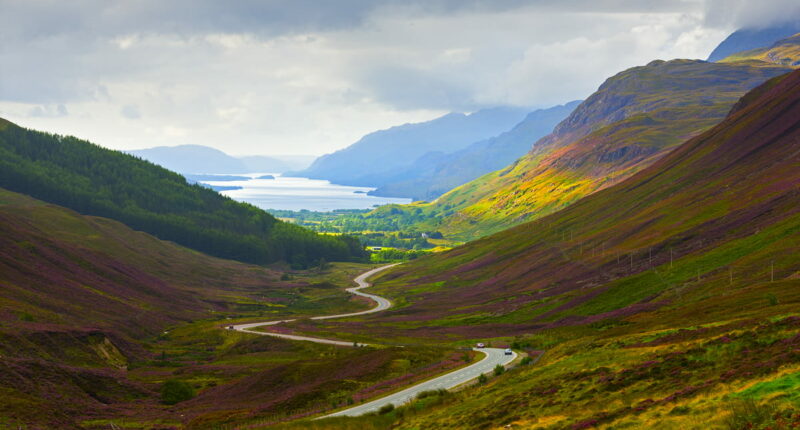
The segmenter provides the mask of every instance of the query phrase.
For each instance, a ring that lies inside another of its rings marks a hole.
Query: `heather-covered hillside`
[[[686,139],[708,129],[723,119],[737,99],[747,91],[770,78],[788,72],[789,67],[760,62],[711,63],[692,60],[654,61],[647,65],[626,70],[610,78],[547,136],[536,143],[531,151],[507,167],[467,183],[445,194],[433,203],[382,207],[371,213],[370,217],[401,221],[405,217],[415,216],[420,229],[441,231],[447,238],[465,241],[484,236],[541,217],[565,207],[585,196],[624,180],[657,160]]]
[[[474,337],[527,332],[533,330],[619,318],[670,305],[677,291],[700,295],[693,300],[706,300],[730,288],[744,288],[773,279],[793,283],[798,271],[798,223],[800,211],[798,165],[800,134],[800,71],[768,82],[744,98],[721,124],[688,141],[651,166],[619,184],[582,199],[557,213],[445,252],[405,264],[384,275],[377,289],[394,298],[399,306],[380,317],[387,331],[372,327],[372,333],[401,335],[391,330],[406,329],[427,336],[453,334]],[[708,304],[707,318],[715,318],[714,307]]]
[[[84,216],[64,208],[0,189],[0,428],[48,429],[167,428],[214,428],[232,420],[262,422],[324,410],[353,398],[363,400],[461,364],[463,355],[447,349],[355,349],[285,341],[224,330],[224,326],[240,318],[281,318],[360,310],[366,306],[342,290],[366,265],[337,265],[324,271],[285,273],[208,256],[153,237],[106,218]],[[172,405],[161,394],[167,380],[188,388],[192,398]]]
[[[423,400],[386,417],[323,422],[317,428],[410,428],[482,429],[491,428],[571,429],[610,428],[687,429],[790,429],[800,424],[800,405],[797,394],[800,369],[800,158],[800,71],[774,78],[741,98],[724,122],[678,146],[674,151],[625,181],[587,197],[554,214],[471,243],[442,254],[407,263],[381,276],[376,288],[400,305],[381,317],[343,323],[324,322],[306,330],[446,342],[466,339],[515,348],[537,359],[430,406]]]

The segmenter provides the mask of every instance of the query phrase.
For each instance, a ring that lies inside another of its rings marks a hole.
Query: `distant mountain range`
[[[404,179],[403,172],[414,171],[420,158],[433,158],[461,150],[476,142],[495,136],[510,129],[526,117],[530,109],[511,107],[498,107],[478,111],[471,114],[451,113],[427,122],[403,125],[371,133],[346,148],[318,158],[308,169],[292,172],[291,175],[307,177],[314,179],[325,179],[338,184],[347,185],[380,187],[398,179],[398,175]]]
[[[180,145],[178,146],[164,146],[138,150],[131,150],[126,152],[182,174],[220,174],[266,172],[273,173],[282,173],[289,170],[305,168],[314,160],[314,156],[293,155],[283,156],[243,156],[237,157],[229,155],[217,149],[199,145]]]
[[[508,166],[453,189],[432,203],[401,206],[394,205],[377,208],[368,217],[394,219],[404,225],[399,219],[414,219],[419,231],[441,231],[448,238],[466,241],[487,235],[559,210],[585,196],[624,180],[659,159],[687,138],[702,132],[718,123],[745,92],[771,78],[791,71],[790,67],[763,62],[712,63],[696,60],[659,61],[624,71],[608,79],[597,91],[581,104],[547,136],[538,141],[530,152]]]
[[[415,200],[433,200],[450,190],[469,181],[507,165],[530,150],[535,141],[551,132],[554,126],[569,115],[581,102],[574,101],[567,104],[533,111],[510,130],[488,139],[476,142],[463,149],[447,154],[440,152],[430,152],[417,159],[412,166],[399,172],[387,179],[387,183],[369,194],[380,196],[410,197]]]
[[[728,286],[728,264],[768,268],[770,258],[775,260],[775,279],[797,279],[798,262],[795,258],[800,221],[800,171],[796,168],[800,158],[800,70],[771,80],[742,97],[720,124],[676,146],[670,153],[628,179],[585,198],[549,216],[467,244],[459,248],[400,266],[382,283],[383,292],[389,291],[406,307],[388,311],[383,321],[402,315],[404,327],[416,327],[412,321],[424,321],[427,328],[437,325],[433,321],[441,321],[441,334],[446,335],[452,322],[469,315],[490,315],[486,331],[476,336],[506,336],[540,327],[580,324],[594,320],[590,316],[625,309],[621,316],[671,302],[659,296],[666,288],[699,277],[721,280]],[[762,271],[741,269],[737,273],[741,286],[753,286],[768,279]],[[519,316],[520,325],[495,323],[514,310],[529,304],[534,306]],[[705,299],[713,303],[715,299],[704,289]],[[547,306],[549,302],[559,303],[558,307]]]

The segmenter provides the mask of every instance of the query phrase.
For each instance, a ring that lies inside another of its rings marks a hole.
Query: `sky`
[[[714,47],[736,28],[768,24],[800,13],[797,0],[505,0],[244,0],[225,2],[215,0],[0,0],[0,116],[25,127],[77,136],[112,149],[137,149],[164,145],[197,144],[211,146],[234,155],[324,154],[345,147],[369,132],[405,123],[426,121],[452,111],[463,112],[504,105],[541,108],[587,97],[607,78],[620,71],[658,59],[687,58],[705,59]]]

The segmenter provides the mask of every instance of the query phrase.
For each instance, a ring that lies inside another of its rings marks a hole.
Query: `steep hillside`
[[[770,26],[763,28],[747,28],[738,30],[730,35],[714,49],[707,60],[713,62],[719,61],[734,54],[744,51],[767,47],[779,40],[800,32],[800,22],[791,22]]]
[[[767,47],[755,49],[737,53],[723,59],[719,62],[732,62],[750,60],[755,60],[787,66],[796,67],[800,66],[800,33],[787,38],[782,39]]]
[[[266,296],[290,290],[291,284],[278,280],[280,273],[253,266],[210,257],[133,230],[118,222],[103,218],[83,216],[70,210],[0,189],[0,428],[77,428],[71,416],[76,411],[102,411],[110,404],[143,399],[154,394],[150,388],[128,378],[123,369],[152,359],[154,355],[143,347],[140,340],[160,334],[165,328],[194,319],[211,317],[216,312],[236,312],[237,304],[258,306]]]
[[[533,143],[551,132],[555,126],[570,114],[581,101],[574,101],[564,105],[533,111],[511,130],[489,139],[473,143],[466,148],[449,154],[439,153],[429,153],[414,162],[413,167],[398,173],[384,185],[369,194],[373,195],[409,197],[417,201],[422,200],[431,201],[448,191],[471,180],[506,166],[530,150]]]
[[[743,97],[719,125],[689,140],[647,168],[619,184],[593,194],[556,213],[441,254],[405,264],[382,276],[373,288],[392,297],[399,307],[378,318],[305,326],[306,331],[394,338],[398,341],[483,342],[527,352],[536,359],[463,392],[431,402],[421,399],[406,409],[375,418],[305,423],[281,428],[594,429],[791,429],[800,424],[800,205],[800,70],[772,79]]]
[[[474,142],[491,137],[508,130],[524,118],[528,111],[522,108],[503,107],[481,110],[470,114],[452,113],[427,122],[403,125],[371,133],[346,148],[319,158],[307,169],[290,175],[301,176],[317,179],[326,179],[337,184],[361,186],[382,186],[400,170],[411,169],[417,159],[430,152],[450,153],[464,148]]]
[[[339,348],[246,335],[221,328],[237,318],[294,317],[330,312],[362,310],[366,305],[342,290],[367,266],[337,264],[334,269],[289,274],[208,256],[153,237],[106,218],[88,216],[0,188],[0,429],[216,428],[232,419],[261,420],[318,410],[351,398],[365,399],[460,363],[463,354],[441,348],[393,349]],[[160,393],[168,380],[181,382],[197,395],[194,399],[174,405],[164,404]]]
[[[225,309],[223,297],[233,294],[244,296],[263,292],[280,284],[277,279],[281,274],[265,269],[210,257],[133,230],[118,222],[104,218],[87,216],[19,194],[0,189],[0,282],[4,286],[0,290],[0,319],[14,326],[36,330],[48,327],[69,326],[112,330],[133,337],[151,335],[164,326],[199,316],[208,316],[209,311]]]
[[[668,62],[658,61],[624,71],[610,78],[550,134],[535,144],[532,151],[508,167],[486,175],[452,190],[433,203],[382,207],[372,213],[370,217],[396,219],[416,217],[421,230],[440,230],[450,239],[470,240],[552,213],[592,193],[621,181],[654,162],[684,140],[705,130],[719,122],[737,99],[748,90],[770,78],[787,72],[791,68],[758,62],[716,63],[688,60],[673,60]]]
[[[800,426],[800,403],[796,392],[800,383],[800,293],[800,116],[800,71],[772,80],[746,96],[720,125],[693,139],[627,181],[583,199],[563,211],[431,259],[412,264],[386,277],[397,294],[404,288],[414,303],[397,314],[396,325],[424,319],[431,302],[446,303],[452,317],[439,320],[446,325],[460,324],[454,314],[472,312],[490,321],[518,320],[516,330],[507,322],[481,332],[487,336],[515,333],[519,336],[492,340],[542,355],[535,366],[514,370],[481,387],[469,390],[426,414],[395,414],[393,428],[485,429],[490,428],[573,429],[606,428],[689,429],[788,429]],[[499,298],[478,308],[464,306],[492,296]]]
[[[127,154],[105,149],[73,137],[58,136],[26,129],[0,119],[0,186],[88,214],[111,218],[143,231],[219,257],[260,264],[285,260],[301,266],[312,264],[322,258],[332,261],[360,258],[363,252],[357,240],[347,237],[322,236],[296,226],[279,221],[267,213],[250,205],[239,203],[201,186],[188,184],[182,176]]]
[[[366,323],[372,335],[409,336],[400,329],[427,335],[456,334],[472,337],[522,333],[538,329],[588,323],[612,317],[618,318],[670,304],[677,292],[698,294],[697,300],[711,300],[713,288],[742,288],[772,279],[797,283],[800,237],[800,113],[800,71],[775,79],[746,97],[723,123],[681,145],[667,156],[627,180],[585,198],[552,215],[470,243],[447,252],[407,263],[384,275],[376,290],[392,297],[399,306],[381,316],[381,326]]]

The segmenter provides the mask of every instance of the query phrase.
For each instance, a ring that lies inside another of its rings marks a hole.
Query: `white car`
[[[509,348],[506,348],[504,352],[505,355],[513,355],[513,351]]]
[[[485,344],[483,343],[477,343],[476,347],[479,348],[485,348]]]

